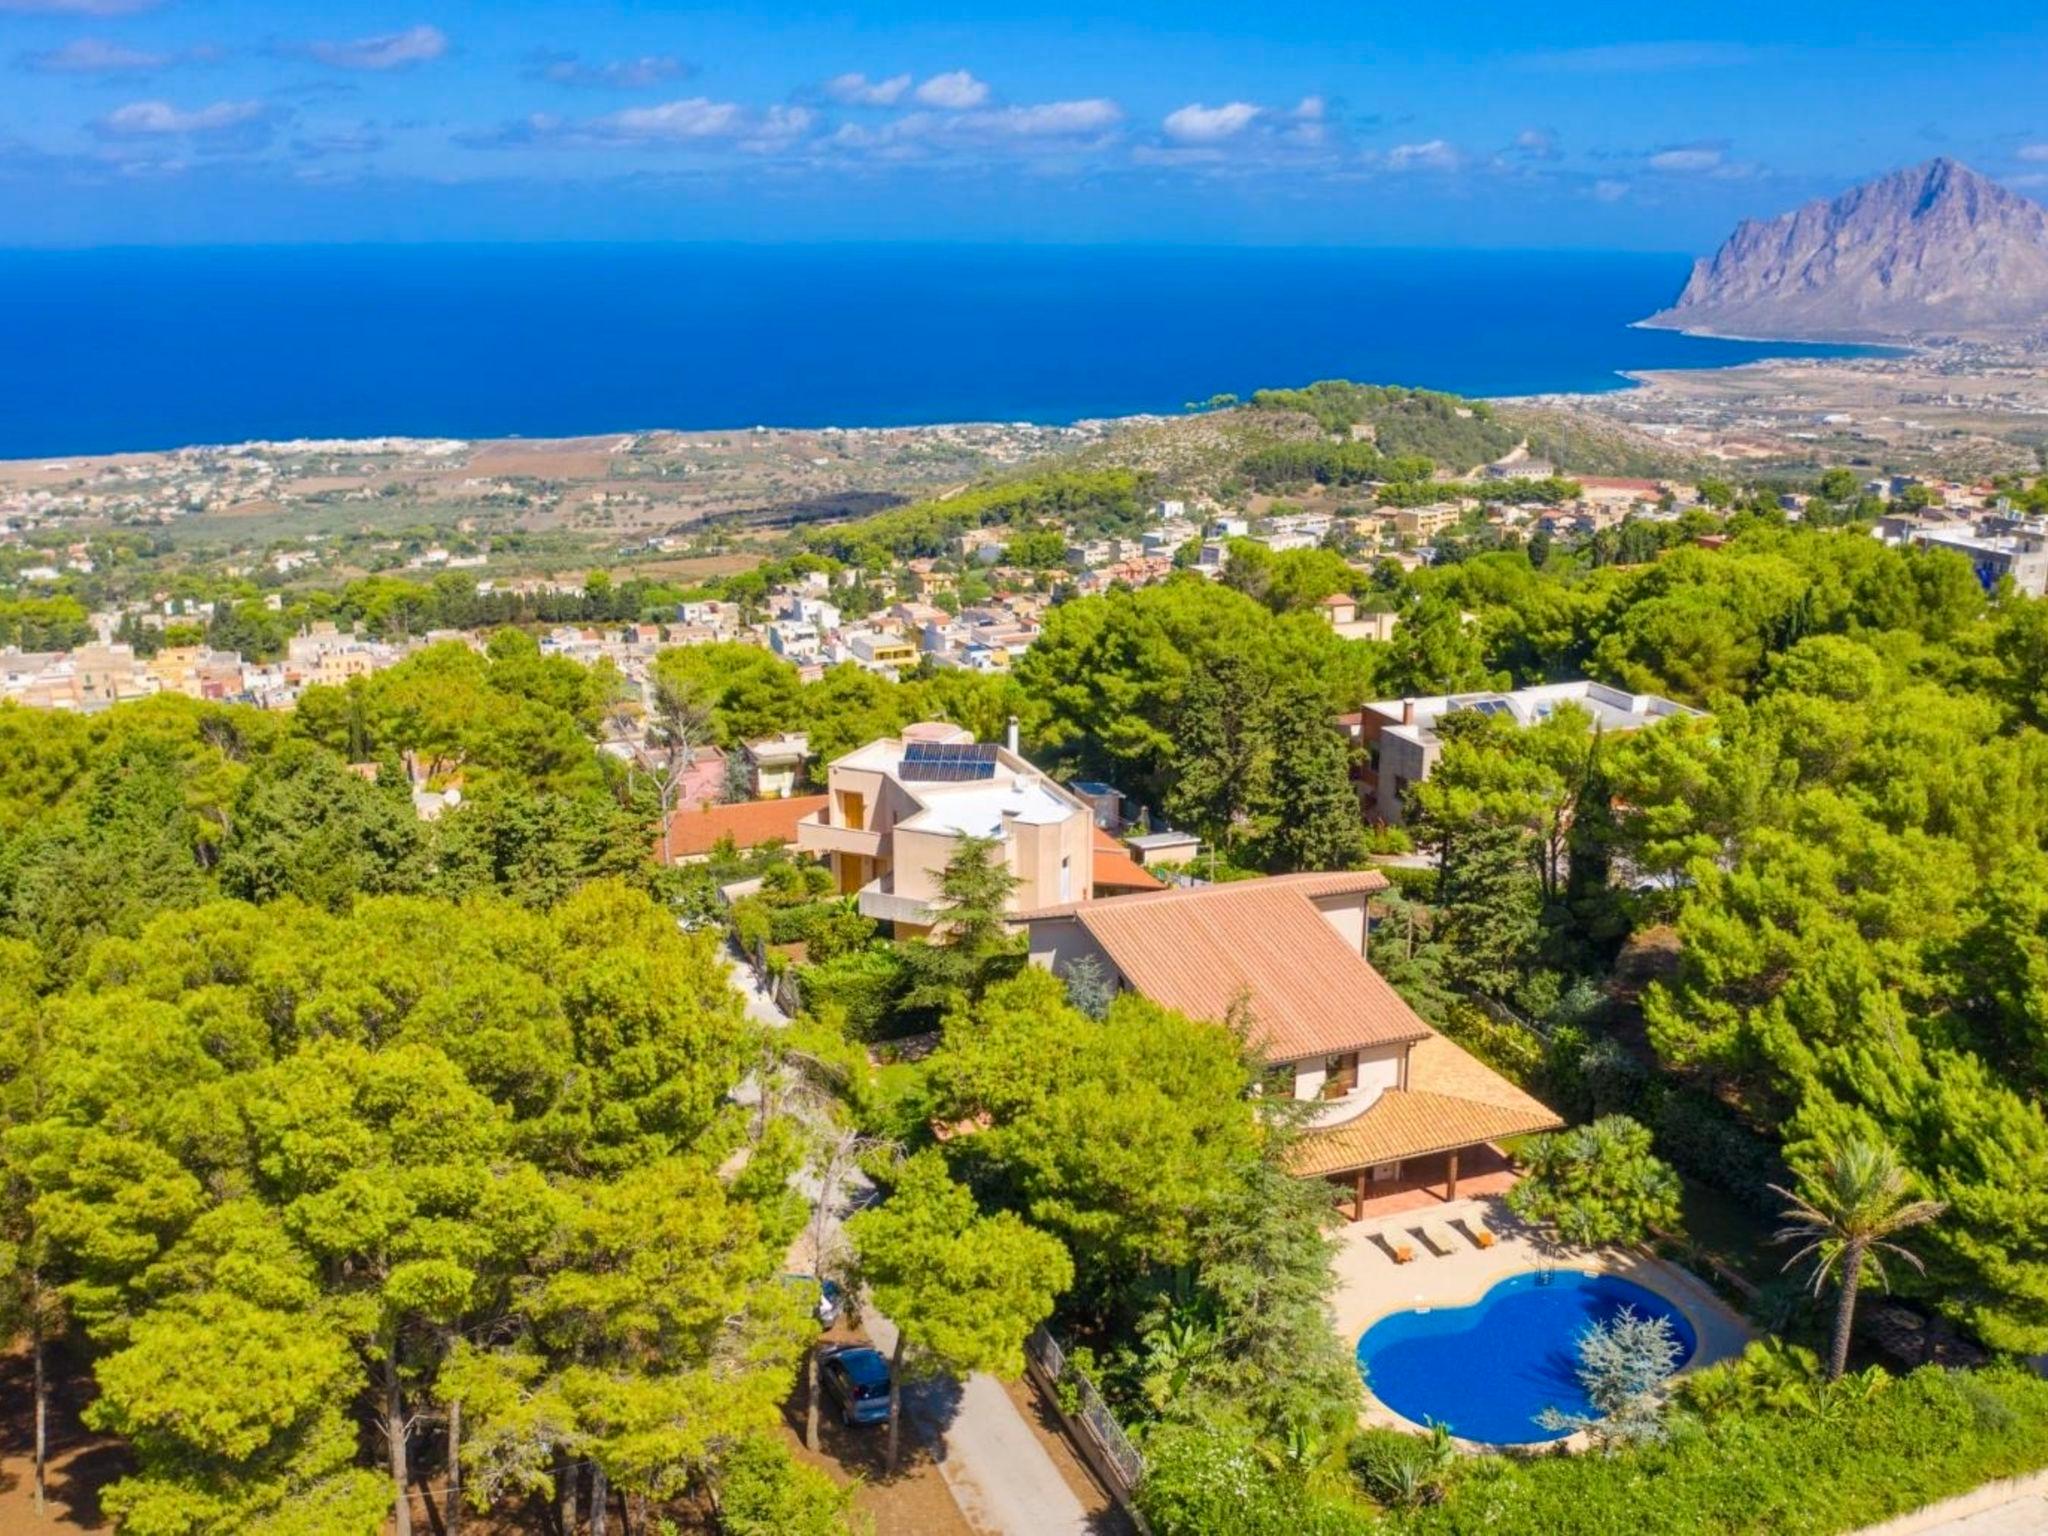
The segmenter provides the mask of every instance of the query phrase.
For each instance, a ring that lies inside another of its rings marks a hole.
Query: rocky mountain
[[[1644,324],[1747,337],[1857,339],[2006,335],[2048,327],[2048,210],[1950,159],[1939,158],[1768,220],[1745,220],[1713,257],[1696,262],[1690,280],[1674,304]]]

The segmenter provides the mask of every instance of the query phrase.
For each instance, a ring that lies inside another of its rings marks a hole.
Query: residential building
[[[786,732],[779,735],[746,742],[741,746],[748,765],[752,791],[756,798],[781,799],[790,797],[801,784],[810,753],[806,733]]]
[[[1542,480],[1553,478],[1558,471],[1552,462],[1537,457],[1523,457],[1503,460],[1487,465],[1483,472],[1484,478],[1495,481]]]
[[[1241,1025],[1267,1067],[1266,1090],[1318,1105],[1291,1159],[1298,1175],[1332,1182],[1358,1218],[1370,1196],[1441,1185],[1444,1199],[1456,1199],[1460,1177],[1505,1166],[1497,1144],[1502,1138],[1561,1128],[1560,1117],[1426,1025],[1369,963],[1370,899],[1388,884],[1378,871],[1276,877],[1068,903],[1022,914],[1031,962],[1062,974],[1079,960],[1091,959],[1110,983],[1195,1018]]]
[[[1127,838],[1125,842],[1139,864],[1148,867],[1160,865],[1184,865],[1192,863],[1201,853],[1201,842],[1195,834],[1178,830],[1162,829]]]
[[[926,723],[906,727],[902,737],[877,740],[829,764],[827,806],[799,823],[798,846],[829,858],[839,892],[856,896],[862,913],[893,924],[898,937],[932,928],[942,910],[940,879],[964,838],[991,838],[1018,884],[1010,902],[1012,911],[1092,897],[1095,832],[1092,806],[1042,774],[1012,746],[976,743],[970,733],[946,723]]]
[[[1361,756],[1354,774],[1366,816],[1388,825],[1400,825],[1405,815],[1404,795],[1407,789],[1427,778],[1441,755],[1441,739],[1435,727],[1445,716],[1461,711],[1503,716],[1526,728],[1570,706],[1587,712],[1601,730],[1633,730],[1668,718],[1697,716],[1703,712],[1656,695],[1636,694],[1596,682],[1579,680],[1537,686],[1506,693],[1483,692],[1391,700],[1365,704],[1359,712],[1339,717]]]
[[[1655,505],[1667,494],[1676,494],[1668,483],[1654,480],[1635,478],[1576,476],[1581,488],[1581,499],[1588,503],[1611,505],[1625,510],[1644,504]]]
[[[1317,609],[1338,635],[1345,638],[1384,641],[1390,640],[1398,623],[1398,615],[1392,611],[1363,609],[1356,599],[1347,594],[1332,594],[1321,601]]]
[[[916,666],[920,653],[917,645],[897,634],[868,630],[855,630],[843,637],[854,661],[866,669],[893,676]]]
[[[1113,834],[1121,830],[1123,824],[1122,805],[1125,797],[1114,785],[1100,781],[1072,780],[1067,786],[1072,793],[1089,804],[1093,816],[1098,827]]]
[[[795,844],[798,839],[798,824],[806,817],[822,811],[829,801],[822,795],[710,805],[700,805],[677,809],[670,817],[666,840],[657,836],[654,852],[656,860],[677,863],[699,862],[709,857],[720,842],[728,840],[741,851],[779,844]]]
[[[770,651],[782,658],[795,661],[816,659],[820,654],[822,642],[818,628],[807,621],[785,620],[770,624],[767,628]]]
[[[1872,532],[1885,544],[1944,550],[1964,555],[1987,592],[2009,577],[2016,593],[2036,599],[2048,594],[2048,532],[2024,520],[1994,516],[1972,519],[1951,513],[1925,515],[1893,514],[1881,518]]]
[[[1445,502],[1410,508],[1398,508],[1383,516],[1400,536],[1420,540],[1432,539],[1441,533],[1457,526],[1462,519],[1463,509],[1459,504]]]

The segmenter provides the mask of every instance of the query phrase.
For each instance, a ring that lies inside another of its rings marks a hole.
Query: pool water
[[[1577,1379],[1577,1339],[1590,1325],[1614,1318],[1626,1305],[1639,1316],[1668,1318],[1685,1364],[1698,1347],[1694,1330],[1674,1304],[1652,1290],[1616,1276],[1554,1271],[1512,1275],[1469,1306],[1405,1311],[1380,1319],[1359,1339],[1356,1356],[1369,1389],[1386,1406],[1416,1424],[1442,1422],[1461,1438],[1492,1444],[1536,1443],[1561,1438],[1565,1432],[1543,1430],[1535,1416],[1553,1406],[1568,1414],[1591,1415],[1592,1407]]]

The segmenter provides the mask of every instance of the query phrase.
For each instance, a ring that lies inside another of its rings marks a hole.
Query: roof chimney
[[[1013,755],[1018,755],[1020,751],[1020,725],[1019,718],[1013,714],[1008,719],[1006,739],[1007,749]]]
[[[1402,724],[1412,724],[1414,716],[1414,702],[1412,698],[1404,698],[1402,706]]]

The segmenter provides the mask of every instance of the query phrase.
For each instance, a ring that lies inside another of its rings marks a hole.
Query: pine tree
[[[1363,860],[1365,841],[1359,800],[1350,779],[1350,746],[1344,735],[1330,718],[1326,704],[1314,688],[1291,684],[1275,699],[1271,772],[1264,794],[1262,818],[1271,828],[1266,840],[1267,862],[1279,872],[1347,869]]]

